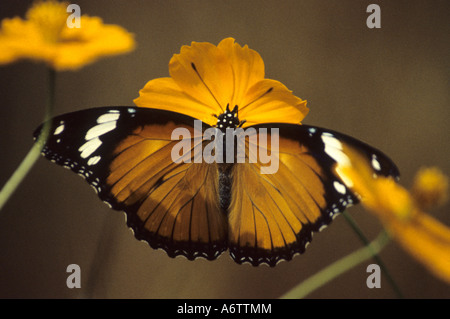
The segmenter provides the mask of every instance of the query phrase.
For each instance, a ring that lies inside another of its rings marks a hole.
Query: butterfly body
[[[304,252],[313,232],[319,231],[348,206],[358,202],[358,198],[332,171],[333,165],[343,159],[342,144],[348,144],[362,151],[374,164],[374,174],[398,176],[398,169],[384,154],[362,142],[340,133],[311,126],[275,123],[255,125],[242,130],[245,119],[240,119],[235,108],[217,116],[217,124],[215,128],[203,123],[199,130],[194,118],[174,112],[138,107],[101,107],[60,115],[51,120],[51,134],[42,152],[46,158],[79,174],[95,189],[99,197],[113,208],[127,213],[127,225],[133,229],[136,238],[147,241],[151,247],[164,249],[170,257],[182,255],[192,260],[200,256],[212,260],[228,249],[233,259],[239,263],[248,262],[255,266],[262,264],[273,266],[281,260],[290,260],[295,254]],[[198,160],[199,156],[215,155],[220,149],[223,156],[223,161]],[[277,170],[266,174],[268,163],[264,159],[263,154],[270,154],[270,161],[277,162]],[[223,133],[205,139],[204,133],[212,128]],[[189,134],[189,138],[174,137],[173,132],[177,129]],[[238,144],[239,134],[233,134],[239,129],[247,134]],[[173,152],[177,147],[190,152]],[[244,149],[239,158],[239,147]],[[37,138],[41,128],[34,133]]]

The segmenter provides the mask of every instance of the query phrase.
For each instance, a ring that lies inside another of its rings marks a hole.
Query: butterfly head
[[[236,106],[231,111],[229,108],[229,103],[226,108],[225,112],[219,115],[214,115],[217,119],[216,127],[225,132],[226,128],[237,128],[242,126],[245,122],[245,120],[241,121],[239,120],[238,115],[238,105],[234,105]]]

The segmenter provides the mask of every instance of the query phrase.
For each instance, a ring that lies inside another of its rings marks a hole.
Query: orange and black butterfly
[[[380,151],[360,141],[340,133],[312,126],[277,122],[277,115],[297,108],[274,109],[263,102],[272,96],[279,100],[291,93],[273,80],[262,80],[249,89],[249,102],[244,106],[221,102],[219,87],[206,78],[208,71],[197,60],[182,64],[171,63],[175,71],[191,72],[197,93],[202,87],[207,94],[211,93],[220,110],[211,116],[216,122],[198,121],[206,114],[200,101],[177,92],[173,102],[175,106],[182,97],[199,104],[197,117],[164,109],[164,99],[159,99],[156,107],[103,107],[84,110],[57,116],[51,120],[50,136],[42,152],[46,158],[79,174],[97,191],[99,197],[113,208],[126,213],[128,226],[132,228],[137,239],[147,241],[154,249],[163,248],[171,258],[181,254],[191,260],[201,256],[212,261],[228,248],[233,259],[238,263],[248,262],[255,266],[262,264],[273,266],[281,260],[291,260],[295,254],[304,252],[312,237],[312,232],[320,231],[348,206],[358,202],[358,198],[333,171],[333,166],[347,159],[342,147],[349,146],[358,150],[372,163],[373,174],[398,177],[398,171],[394,163]],[[230,55],[215,53],[219,62],[229,57],[232,64],[251,56],[254,66],[259,57],[247,48],[236,47],[233,39],[226,39],[216,48],[204,45],[202,52],[208,52],[228,46]],[[175,85],[163,79],[168,86],[166,90],[154,90],[153,98],[162,91],[172,93]],[[255,114],[248,105],[255,105],[260,102],[261,116]],[[189,59],[196,59],[189,49],[181,49]],[[235,133],[239,128],[245,132],[240,142],[234,143],[241,135]],[[233,99],[239,94],[244,101],[243,92],[236,92],[236,84]],[[207,160],[220,155],[226,160]],[[40,134],[41,127],[35,131],[35,138]],[[267,118],[274,119],[274,123],[268,123]],[[262,82],[261,91],[256,87]],[[275,169],[267,171],[271,164]],[[229,77],[235,79],[235,72]]]
[[[171,257],[183,255],[190,259],[201,257],[213,260],[228,248],[233,259],[238,263],[249,262],[255,266],[264,263],[273,266],[282,259],[289,260],[297,253],[303,253],[312,237],[310,233],[319,231],[348,206],[358,202],[357,197],[330,170],[339,159],[341,145],[346,144],[361,151],[372,164],[375,174],[398,176],[397,168],[383,153],[351,137],[330,130],[304,125],[281,124],[255,125],[256,133],[261,128],[278,128],[279,140],[279,170],[272,174],[262,174],[260,170],[261,163],[194,163],[195,152],[191,152],[191,161],[176,163],[171,158],[172,149],[181,140],[172,140],[172,131],[177,128],[185,128],[193,134],[189,143],[194,150],[196,143],[207,145],[207,141],[198,138],[194,131],[194,118],[169,111],[135,107],[100,107],[62,115],[52,119],[51,134],[43,151],[46,158],[83,176],[89,184],[95,188],[100,198],[116,209],[127,213],[127,223],[134,231],[136,238],[145,240],[154,248],[163,248]],[[250,150],[249,138],[245,147]],[[202,124],[204,130],[210,126]],[[39,135],[40,127],[34,135]]]

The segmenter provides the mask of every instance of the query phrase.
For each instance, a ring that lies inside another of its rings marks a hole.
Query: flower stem
[[[52,117],[54,105],[55,85],[55,80],[56,74],[53,69],[49,68],[48,75],[48,92],[45,111],[43,128],[37,140],[21,163],[0,191],[0,211],[31,169],[39,157],[49,135],[51,123],[48,120]]]
[[[302,298],[328,282],[366,260],[370,258],[375,254],[381,251],[381,250],[389,241],[389,235],[384,229],[374,241],[368,245],[333,263],[301,283],[279,298],[284,299],[293,299]]]
[[[397,294],[398,298],[403,298],[403,295],[400,289],[389,272],[387,268],[381,258],[376,252],[372,255],[376,262],[380,267],[394,291]],[[368,246],[370,242],[369,241],[355,221],[346,210],[345,212],[344,210],[343,214],[346,220],[351,227],[355,232],[365,246]]]

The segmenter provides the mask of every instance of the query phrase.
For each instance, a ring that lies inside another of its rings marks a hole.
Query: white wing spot
[[[350,161],[347,155],[342,152],[342,145],[340,141],[334,137],[331,133],[325,132],[323,132],[321,137],[324,144],[325,144],[325,148],[324,151],[332,158],[338,163],[342,165],[350,165]]]
[[[378,160],[377,159],[375,154],[373,154],[372,157],[371,164],[373,168],[377,171],[380,171],[381,170],[381,166]]]
[[[61,123],[55,130],[53,134],[53,135],[57,135],[63,132],[63,131],[65,127],[64,123]]]
[[[98,117],[97,122],[99,124],[113,121],[117,121],[119,119],[120,115],[121,114],[115,113],[107,113]]]
[[[102,156],[97,156],[99,155],[95,156],[90,158],[89,159],[87,162],[88,165],[91,166],[96,164],[100,161],[101,157]]]
[[[88,157],[94,152],[95,152],[102,143],[98,137],[95,138],[90,140],[83,144],[83,145],[77,150],[81,152],[80,156],[83,158],[87,158]]]
[[[102,123],[95,126],[88,130],[88,131],[85,136],[85,140],[90,140],[113,130],[116,128],[116,121],[110,121],[108,122]]]
[[[346,187],[341,183],[337,181],[334,181],[333,184],[334,187],[337,192],[341,194],[345,194],[346,192]]]

